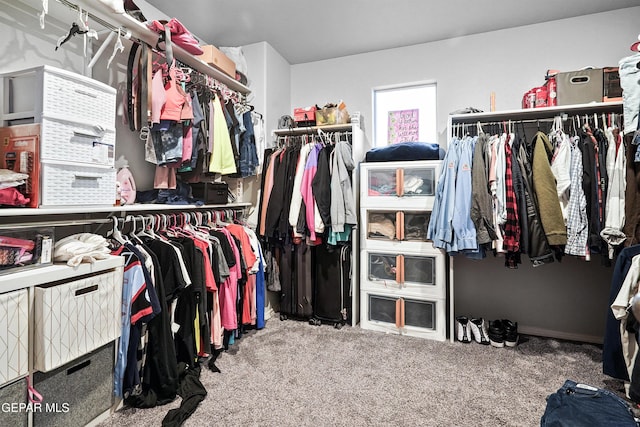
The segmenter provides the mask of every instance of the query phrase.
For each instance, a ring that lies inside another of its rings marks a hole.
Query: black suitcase
[[[311,268],[312,263],[311,254],[311,249],[303,242],[297,245],[291,244],[284,244],[281,249],[280,260],[280,280],[281,284],[280,307],[280,319],[284,320],[289,317],[303,319],[309,319],[313,313],[312,299],[313,295],[312,291]]]
[[[323,323],[333,324],[338,329],[347,323],[351,323],[351,306],[352,302],[351,287],[351,244],[337,246],[329,247],[322,245],[314,247],[313,259],[314,271],[313,317],[309,323],[316,325]]]

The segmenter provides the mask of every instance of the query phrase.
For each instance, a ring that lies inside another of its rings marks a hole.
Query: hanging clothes
[[[626,158],[622,136],[618,130],[608,127],[606,131],[606,135],[608,140],[608,147],[606,159],[607,174],[609,179],[608,191],[606,197],[605,218],[604,227],[601,232],[601,236],[608,246],[608,255],[611,260],[614,256],[614,249],[619,246],[626,240],[626,235],[622,232],[625,222],[625,198],[626,182],[625,178],[626,166]]]
[[[211,101],[212,120],[211,118],[209,134],[210,134],[211,153],[211,157],[208,170],[213,173],[228,174],[233,174],[237,172],[235,158],[233,152],[232,143],[229,134],[222,105],[218,96]]]
[[[540,216],[543,228],[548,241],[551,246],[559,246],[566,245],[567,241],[567,234],[561,209],[557,194],[555,179],[551,170],[550,161],[552,153],[552,148],[550,142],[545,134],[541,132],[537,132],[532,142],[533,148],[533,159],[532,163],[533,179],[533,186],[540,209]]]
[[[470,215],[476,230],[476,236],[478,245],[487,245],[497,238],[492,218],[492,201],[487,178],[489,166],[487,162],[488,158],[485,154],[486,147],[488,143],[488,138],[486,134],[480,132],[474,148],[472,167],[472,203]]]

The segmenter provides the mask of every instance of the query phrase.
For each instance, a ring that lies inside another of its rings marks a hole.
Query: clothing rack
[[[449,139],[456,135],[456,131],[461,125],[464,130],[475,130],[477,125],[486,126],[508,126],[510,122],[513,130],[519,130],[521,124],[530,126],[552,122],[559,116],[566,122],[571,118],[578,118],[580,125],[574,119],[575,127],[579,128],[586,117],[588,122],[591,118],[598,117],[599,122],[601,116],[612,113],[622,115],[622,101],[605,102],[548,107],[514,110],[461,114],[449,115],[448,121]]]
[[[274,136],[286,136],[318,134],[322,131],[323,132],[335,132],[348,131],[352,130],[352,123],[348,123],[346,124],[341,124],[318,126],[310,126],[273,130],[272,132]]]
[[[333,144],[338,141],[344,141],[351,143],[353,135],[351,131],[342,131],[338,132],[326,132],[315,134],[285,135],[277,135],[276,144],[279,147],[295,144],[318,143],[329,143]]]
[[[247,209],[251,207],[251,203],[245,202],[225,205],[204,205],[200,206],[190,205],[133,204],[113,207],[107,206],[55,208],[16,208],[0,209],[0,229],[10,229],[43,226],[63,227],[101,225],[112,222],[111,217],[126,218],[136,214],[143,215],[158,213],[170,214],[175,212],[238,211],[242,212],[239,216],[245,216]]]

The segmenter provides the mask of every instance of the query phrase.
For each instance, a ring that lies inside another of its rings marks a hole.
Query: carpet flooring
[[[440,342],[363,330],[357,327],[338,330],[328,326],[312,326],[304,322],[272,318],[263,330],[249,332],[218,359],[219,374],[203,368],[201,379],[209,394],[184,426],[417,426],[537,426],[544,411],[546,396],[556,391],[568,379],[619,392],[623,385],[602,374],[602,354],[600,346],[535,337],[522,337],[518,347],[501,349],[475,344]],[[100,426],[159,426],[168,410],[179,406],[180,398],[168,405],[151,409],[121,409]]]

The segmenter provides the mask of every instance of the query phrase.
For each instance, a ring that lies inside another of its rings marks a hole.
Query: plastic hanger
[[[121,31],[122,30],[118,29],[117,39],[116,40],[112,54],[108,60],[107,64],[107,68],[110,68],[110,66],[117,53],[121,53],[123,52],[125,48],[121,40]]]
[[[126,244],[126,240],[121,233],[118,227],[119,218],[112,216],[110,217],[109,217],[113,222],[112,230],[108,233],[107,232],[107,237],[111,238],[122,245]]]
[[[42,0],[42,11],[39,15],[38,13],[40,27],[43,31],[45,27],[45,18],[48,13],[48,0]]]

